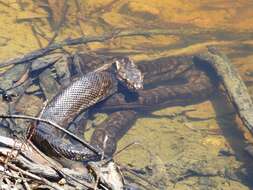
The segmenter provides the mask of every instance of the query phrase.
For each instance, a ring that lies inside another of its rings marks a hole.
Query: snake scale
[[[145,112],[145,116],[148,112],[171,106],[182,106],[204,101],[214,92],[218,82],[214,72],[207,67],[203,67],[203,64],[196,61],[193,56],[180,56],[176,57],[165,57],[149,61],[144,61],[137,63],[138,67],[144,75],[144,89],[138,90],[138,96],[132,98],[130,94],[116,93],[97,106],[95,108],[94,112],[104,112],[109,114],[109,117],[104,122],[97,126],[91,137],[91,144],[104,150],[105,154],[111,155],[115,152],[117,143],[131,127],[142,112]],[[94,57],[86,54],[81,56],[84,66],[83,70],[93,69],[104,62]],[[103,142],[107,139],[106,144]]]
[[[119,84],[125,85],[131,89],[137,89],[142,88],[142,75],[132,61],[127,58],[121,58],[123,59],[118,59],[107,68],[101,70],[90,72],[73,82],[53,98],[44,109],[41,114],[40,118],[51,121],[65,128],[83,111],[84,111],[95,104],[102,101],[117,92]],[[97,152],[81,145],[65,142],[61,136],[60,132],[50,125],[40,122],[32,129],[32,140],[40,149],[49,154],[55,156],[63,156],[66,158],[73,160],[78,160],[82,161],[99,159],[101,155]]]
[[[104,121],[101,125],[97,126],[91,138],[91,143],[93,146],[103,150],[106,155],[111,155],[115,152],[117,142],[130,128],[136,120],[140,111],[143,112],[151,111],[169,106],[182,105],[186,105],[207,99],[214,90],[215,82],[208,72],[197,64],[192,56],[184,56],[180,57],[165,57],[154,60],[137,63],[139,70],[144,74],[144,89],[138,90],[137,97],[135,93],[124,93],[113,90],[105,97],[99,100],[95,101],[96,105],[89,108],[89,112],[105,112],[109,114],[109,118]],[[34,143],[47,153],[51,155],[63,155],[68,158],[76,160],[94,159],[99,157],[90,150],[86,149],[82,146],[64,142],[57,130],[50,126],[45,126],[45,124],[39,123],[33,136]],[[56,101],[62,98],[69,102],[76,103],[76,99],[61,91],[58,95],[55,96],[44,110],[42,114],[43,118],[49,119],[66,128],[71,120],[83,109],[78,109],[73,105],[73,115],[66,112],[62,117],[52,117],[51,109],[54,113],[54,109],[58,110]],[[105,64],[106,60],[95,57],[85,54],[80,55],[82,61],[81,68],[86,75]],[[72,89],[70,84],[67,89]],[[61,100],[57,103],[61,106]],[[62,104],[66,106],[67,104]]]

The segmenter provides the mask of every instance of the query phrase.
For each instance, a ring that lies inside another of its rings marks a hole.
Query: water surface
[[[17,0],[0,1],[0,59],[4,60],[15,57],[46,46],[50,43],[83,36],[97,36],[123,30],[137,31],[154,30],[172,30],[171,35],[135,36],[120,38],[103,42],[97,42],[86,45],[81,45],[64,48],[67,52],[72,53],[83,51],[91,53],[95,51],[126,54],[136,61],[152,59],[167,56],[190,55],[206,49],[206,45],[215,45],[228,56],[231,62],[235,65],[252,94],[253,70],[252,60],[253,38],[253,2],[249,0],[236,0],[232,1],[220,0],[211,1],[160,0],[151,0],[147,1],[139,0],[81,0],[59,1],[55,0],[41,1]],[[253,188],[252,179],[252,160],[243,150],[248,141],[252,141],[251,135],[240,132],[243,127],[223,93],[217,93],[215,96],[204,102],[183,107],[169,107],[165,109],[154,111],[152,115],[142,115],[127,134],[122,139],[119,143],[119,149],[132,142],[138,141],[142,146],[135,145],[121,153],[115,158],[119,163],[136,168],[145,173],[145,177],[161,189],[173,189],[177,190],[190,189],[249,189]],[[21,107],[28,113],[32,113],[41,108],[42,100],[37,98],[30,105]],[[222,150],[223,151],[232,153],[228,155],[221,154]],[[147,183],[140,181],[145,185],[152,189]]]

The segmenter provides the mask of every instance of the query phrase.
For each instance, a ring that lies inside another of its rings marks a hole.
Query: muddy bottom
[[[245,145],[241,131],[238,128],[238,122],[236,122],[236,116],[231,107],[227,104],[222,94],[212,98],[212,101],[207,101],[200,104],[183,107],[176,107],[160,110],[153,113],[153,116],[143,117],[138,119],[134,126],[124,138],[120,141],[119,149],[122,148],[132,142],[138,142],[138,144],[132,146],[117,156],[116,160],[130,168],[134,168],[138,174],[144,177],[158,189],[177,189],[175,190],[190,189],[249,189],[253,185],[251,180],[252,172],[252,158],[243,150]],[[142,185],[150,187],[151,185],[141,180],[139,180]]]
[[[158,1],[152,0],[145,2],[141,0],[110,0],[82,1],[78,0],[66,1],[57,1],[53,0],[41,1],[22,0],[16,1],[9,1],[0,1],[0,59],[4,60],[18,56],[66,39],[88,36],[97,36],[122,30],[163,30],[172,31],[170,35],[141,36],[117,38],[108,41],[85,44],[64,48],[64,53],[73,54],[79,52],[94,53],[95,51],[117,53],[129,56],[136,61],[152,59],[172,55],[186,55],[205,50],[205,46],[210,45],[216,46],[227,55],[238,70],[253,96],[253,69],[252,58],[253,42],[252,37],[253,23],[252,0],[243,0],[231,2],[222,0],[213,2],[207,1],[195,1],[189,2],[182,0],[175,1],[163,0]],[[247,133],[243,134],[241,130],[242,126],[232,107],[226,100],[224,93],[221,89],[216,95],[209,100],[196,105],[181,107],[173,107],[155,111],[149,115],[141,115],[129,132],[121,139],[118,146],[118,151],[133,142],[137,142],[116,156],[115,160],[122,165],[134,171],[136,175],[132,175],[126,172],[127,178],[142,189],[209,190],[248,190],[253,188],[253,159],[243,150],[252,137]],[[38,86],[34,85],[27,90],[26,98],[22,99],[17,107],[17,111],[24,114],[35,115],[42,109],[44,100],[41,94],[31,95],[38,92]],[[0,87],[4,89],[9,88],[25,70],[24,66],[20,65],[6,78],[0,77]],[[7,105],[1,101],[0,113],[5,113],[8,109]],[[106,116],[98,113],[94,122],[101,122]],[[45,80],[52,78],[52,72],[42,75]],[[94,129],[84,133],[87,140]],[[65,70],[66,65],[61,65],[58,71]],[[5,72],[7,68],[0,68],[0,74]],[[58,89],[53,87],[52,91]],[[23,125],[28,125],[24,121]],[[140,179],[137,175],[145,179]]]

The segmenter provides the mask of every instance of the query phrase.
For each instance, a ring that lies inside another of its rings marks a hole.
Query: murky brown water
[[[231,61],[235,65],[249,88],[250,93],[253,94],[253,67],[252,63],[253,37],[253,2],[249,0],[240,0],[228,1],[224,0],[202,1],[192,0],[191,2],[183,0],[174,1],[170,0],[151,0],[147,1],[139,0],[71,0],[66,2],[54,0],[41,1],[21,0],[0,1],[0,59],[4,60],[18,56],[48,45],[53,40],[57,42],[69,38],[74,38],[82,36],[97,36],[121,30],[137,31],[171,31],[169,35],[139,36],[124,37],[102,42],[98,42],[64,48],[68,52],[73,53],[81,51],[89,52],[104,51],[127,54],[136,61],[152,59],[172,55],[183,55],[196,53],[205,49],[206,45],[214,45],[227,54]],[[117,162],[139,168],[145,168],[153,175],[146,175],[147,180],[157,185],[159,189],[173,189],[177,190],[192,189],[240,189],[244,190],[253,188],[252,177],[252,159],[244,152],[243,148],[251,138],[249,134],[243,136],[239,129],[242,125],[235,115],[232,107],[226,103],[224,96],[218,94],[210,100],[199,104],[182,107],[172,107],[155,111],[152,115],[140,117],[127,135],[119,143],[119,149],[137,140],[145,149],[140,146],[133,146],[116,157]],[[31,114],[40,108],[43,100],[36,98],[27,105],[23,105],[22,109]],[[227,155],[221,153],[222,151],[231,153]],[[146,184],[150,189],[154,188]],[[97,120],[102,117],[98,115]]]

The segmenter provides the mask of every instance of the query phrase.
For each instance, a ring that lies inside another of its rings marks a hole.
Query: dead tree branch
[[[230,100],[234,106],[239,116],[244,124],[253,136],[253,103],[251,98],[248,92],[248,90],[245,84],[241,78],[239,74],[234,67],[230,62],[227,57],[223,54],[222,54],[215,49],[213,48],[209,48],[209,51],[200,55],[196,56],[198,58],[205,61],[213,67],[213,68],[217,73],[225,89]]]
[[[102,154],[95,148],[88,143],[83,140],[67,130],[63,128],[57,124],[51,121],[44,119],[30,116],[20,115],[0,115],[0,118],[19,119],[25,119],[37,121],[43,122],[52,126],[58,129],[67,134],[82,144],[86,147],[88,148],[97,154],[101,155],[99,154]]]
[[[198,31],[176,30],[168,30],[156,29],[158,30],[140,31],[122,31],[114,33],[105,34],[101,36],[94,36],[86,37],[84,36],[79,38],[73,39],[67,39],[61,42],[57,43],[53,43],[47,47],[37,50],[22,56],[18,58],[11,59],[6,61],[0,62],[0,67],[5,67],[10,65],[19,64],[34,60],[35,59],[43,56],[55,50],[63,48],[65,46],[70,46],[82,44],[86,44],[96,42],[104,42],[109,40],[123,37],[138,36],[143,36],[164,35],[175,35],[182,34],[180,35],[188,34],[186,35],[193,34],[191,35],[198,33]]]

